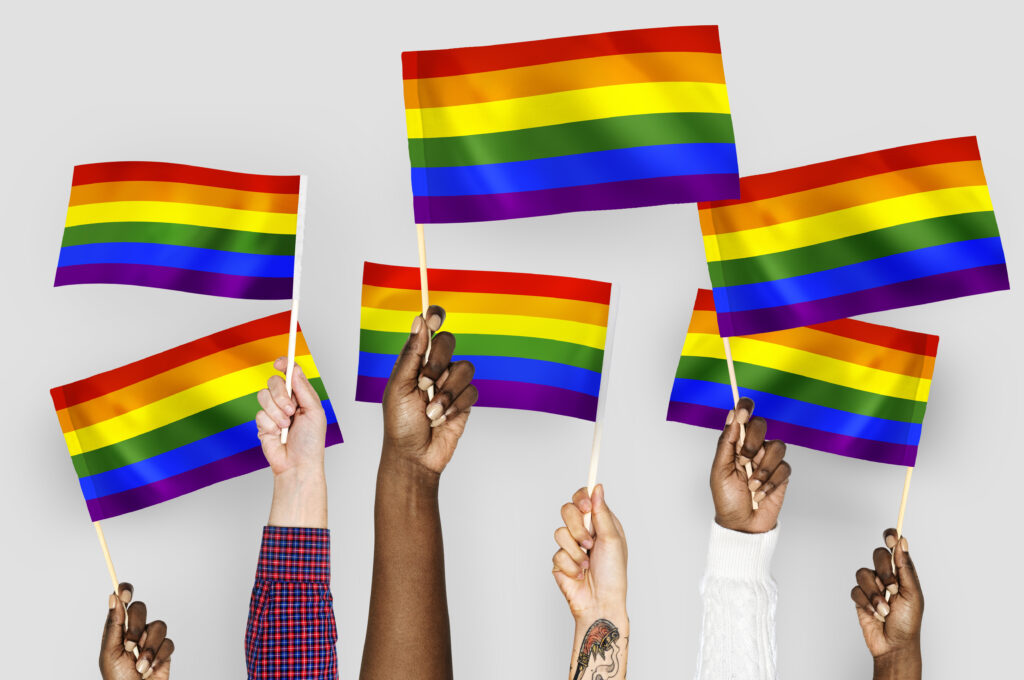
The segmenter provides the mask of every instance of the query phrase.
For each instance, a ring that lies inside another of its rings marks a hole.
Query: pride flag
[[[607,328],[611,283],[557,276],[485,271],[429,269],[431,303],[442,306],[447,314],[443,329],[456,335],[456,360],[467,359],[475,365],[474,383],[480,392],[477,406],[502,407],[546,412],[595,421]],[[360,344],[356,400],[380,403],[395,360],[410,335],[411,321],[421,310],[419,268],[391,266],[365,262],[363,275]]]
[[[613,209],[739,197],[737,160],[717,25],[632,30],[498,45],[403,53],[403,78],[415,217],[418,223],[490,221],[586,210]]]
[[[254,175],[160,162],[111,162],[76,166],[54,286],[95,283],[139,285],[227,297],[257,299],[291,299],[298,211],[300,204],[300,176]]]
[[[975,137],[967,137],[912,145],[741,179],[740,199],[699,204],[700,221],[721,331],[726,336],[751,334],[801,326],[867,313],[1010,288],[1004,255]]]
[[[810,326],[730,339],[739,393],[754,400],[756,412],[768,420],[767,436],[791,444],[865,460],[908,466],[915,464],[939,337],[848,319],[843,319]],[[734,402],[711,290],[699,290],[673,385],[667,419],[720,431]]]
[[[266,466],[253,420],[260,408],[255,395],[275,372],[272,361],[287,353],[290,313],[284,312],[243,324],[95,376],[52,389],[51,394],[76,473],[93,522],[159,503]],[[327,446],[341,442],[341,433],[325,389],[301,331],[297,337],[296,359],[322,400],[328,419]]]

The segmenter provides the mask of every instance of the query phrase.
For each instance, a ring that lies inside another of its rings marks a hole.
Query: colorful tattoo
[[[590,680],[608,680],[615,677],[620,670],[618,658],[620,652],[618,642],[620,635],[615,625],[606,619],[598,619],[589,628],[584,638],[580,648],[574,680],[582,680],[584,672],[595,658],[599,656],[601,660],[608,663],[596,665],[590,676]]]

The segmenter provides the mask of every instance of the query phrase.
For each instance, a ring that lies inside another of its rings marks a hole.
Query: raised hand
[[[412,464],[436,475],[440,474],[451,459],[458,441],[464,431],[470,410],[479,395],[472,382],[474,367],[469,361],[450,362],[457,342],[451,333],[439,332],[430,340],[430,334],[439,330],[444,321],[445,313],[441,307],[432,306],[427,310],[426,321],[421,315],[414,318],[410,337],[395,364],[383,398],[384,416],[384,452],[396,461]],[[427,390],[434,386],[434,399],[428,399]],[[424,363],[429,341],[430,355]]]
[[[565,597],[577,625],[569,676],[574,680],[588,680],[624,678],[628,651],[629,623],[626,606],[628,551],[624,532],[620,522],[605,503],[603,485],[597,485],[589,497],[586,488],[581,488],[561,510],[564,525],[555,530],[555,540],[559,547],[553,558],[553,573],[557,584]],[[584,524],[584,514],[592,513],[593,531],[588,531]]]
[[[787,446],[779,440],[764,441],[768,424],[763,417],[751,417],[754,409],[753,401],[745,397],[740,399],[734,410],[730,412],[718,444],[710,476],[710,484],[716,512],[715,521],[724,528],[747,533],[762,533],[772,530],[777,524],[792,468],[783,460]],[[745,464],[752,463],[753,473],[750,479],[746,477]],[[743,443],[739,445],[741,424],[745,426],[745,436]],[[753,510],[751,493],[760,508]]]
[[[864,638],[875,663],[875,678],[919,679],[921,675],[920,633],[924,608],[924,599],[916,569],[909,555],[909,546],[906,537],[897,538],[896,529],[889,528],[882,534],[887,547],[877,547],[873,553],[873,568],[861,568],[856,573],[856,585],[851,592]]]
[[[108,611],[101,643],[99,666],[103,680],[168,680],[170,671],[170,657],[174,650],[174,644],[166,635],[168,626],[161,620],[147,622],[147,608],[144,602],[135,602],[126,608],[133,596],[133,586],[129,583],[122,583],[119,587],[119,595],[109,594]],[[138,659],[134,654],[138,648]]]

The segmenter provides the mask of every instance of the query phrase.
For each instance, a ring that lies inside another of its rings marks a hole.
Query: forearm
[[[287,470],[275,476],[273,498],[268,522],[269,526],[319,528],[327,529],[327,487],[322,463],[305,467],[298,467]]]
[[[874,658],[874,680],[920,680],[922,676],[922,660],[920,647],[919,643],[895,653]]]
[[[378,473],[375,507],[375,547],[369,617],[360,676],[363,680],[376,680],[399,677],[418,677],[433,680],[452,677],[451,647],[445,581],[442,534],[438,501],[439,476],[415,464],[400,460],[384,448]]]
[[[624,606],[610,610],[591,613],[577,619],[569,671],[569,680],[593,680],[599,677],[608,680],[625,678],[626,674],[629,640],[629,620]]]

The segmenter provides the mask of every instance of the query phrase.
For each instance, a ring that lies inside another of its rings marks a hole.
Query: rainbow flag
[[[741,179],[740,199],[699,204],[700,222],[722,335],[742,335],[802,326],[867,313],[1010,288],[1005,260],[975,137],[967,137],[912,145]]]
[[[275,372],[272,361],[287,353],[290,313],[284,312],[243,324],[95,376],[50,390],[57,414],[91,517],[95,521],[151,506],[224,480],[266,467],[253,418],[260,409],[255,395]],[[296,359],[323,401],[329,424],[326,439],[327,446],[343,441],[337,419],[301,331],[297,338]]]
[[[717,25],[633,30],[498,45],[403,53],[403,78],[415,217],[418,223],[472,222],[517,218],[586,210],[615,209],[739,197],[737,160]]]
[[[907,466],[915,465],[939,337],[848,319],[843,319],[810,326],[730,339],[740,396],[753,398],[757,414],[768,420],[767,436],[792,444],[864,460]],[[711,291],[699,289],[673,386],[666,420],[720,430],[733,403],[729,377]]]
[[[302,197],[300,176],[275,176],[246,174],[160,162],[111,162],[76,166],[54,286],[90,283],[122,284],[155,287],[218,296],[255,299],[288,299],[292,297],[297,220]]]
[[[480,392],[477,406],[502,407],[546,412],[595,421],[597,413],[611,289],[610,283],[558,276],[484,271],[429,269],[431,303],[442,306],[447,314],[443,329],[456,335],[457,347],[453,360],[469,359],[475,366],[474,383]],[[419,268],[391,266],[365,262],[363,275],[360,344],[356,400],[380,403],[395,360],[408,339],[413,317],[421,312]]]

